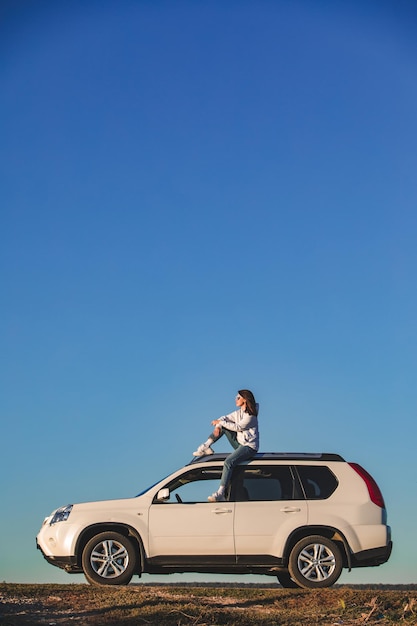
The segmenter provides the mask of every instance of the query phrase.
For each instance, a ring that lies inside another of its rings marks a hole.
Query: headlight
[[[68,518],[70,514],[73,507],[73,506],[74,505],[71,504],[64,506],[57,509],[53,515],[50,524],[54,524],[58,522],[66,521]]]

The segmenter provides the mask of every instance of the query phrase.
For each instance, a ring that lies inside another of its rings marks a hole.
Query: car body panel
[[[194,503],[152,504],[149,511],[149,549],[148,554],[150,558],[162,555],[170,556],[177,555],[189,556],[196,555],[231,555],[233,563],[235,552],[233,530],[233,526],[235,503],[227,502],[211,503],[207,502],[203,503],[198,502]]]
[[[234,529],[237,555],[269,555],[282,558],[287,537],[297,528],[307,523],[307,501],[284,501],[261,502],[257,501],[251,502],[237,502],[236,507]]]

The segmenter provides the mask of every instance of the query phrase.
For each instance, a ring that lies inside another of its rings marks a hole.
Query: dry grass
[[[0,587],[0,624],[5,626],[42,625],[53,626],[73,624],[83,626],[119,625],[128,626],[154,625],[159,626],[214,626],[226,624],[240,626],[313,626],[359,626],[386,625],[417,626],[417,589],[367,589],[344,586],[316,591],[296,590],[286,590],[279,587],[211,587],[171,585],[132,585],[114,588],[96,587],[80,584],[58,585],[27,585],[2,583]]]

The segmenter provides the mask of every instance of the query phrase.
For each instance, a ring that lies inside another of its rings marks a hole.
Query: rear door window
[[[288,466],[252,466],[238,467],[235,471],[233,481],[233,487],[231,498],[236,501],[277,501],[303,499],[302,493],[298,484],[298,480],[294,475],[292,468]]]

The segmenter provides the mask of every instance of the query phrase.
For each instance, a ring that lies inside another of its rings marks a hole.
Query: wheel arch
[[[75,548],[75,553],[77,560],[77,565],[81,567],[82,565],[81,561],[84,548],[90,539],[96,535],[103,532],[117,532],[133,541],[136,550],[137,560],[137,566],[135,572],[140,576],[144,570],[145,564],[145,552],[143,542],[141,537],[137,530],[130,526],[125,524],[114,522],[101,523],[93,524],[85,528],[80,534],[77,540]]]
[[[325,526],[315,525],[313,526],[304,526],[294,530],[289,536],[285,545],[283,555],[286,566],[288,565],[289,557],[291,551],[297,542],[302,539],[311,535],[320,535],[335,542],[339,547],[343,560],[343,567],[351,570],[352,566],[351,557],[351,551],[347,540],[343,533],[339,530],[330,526]]]

